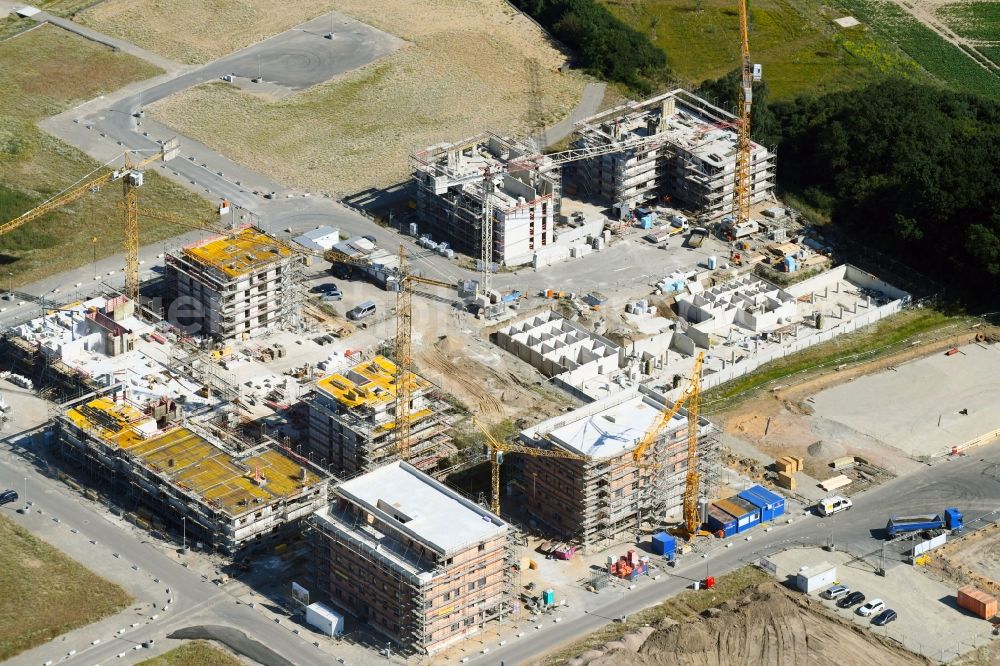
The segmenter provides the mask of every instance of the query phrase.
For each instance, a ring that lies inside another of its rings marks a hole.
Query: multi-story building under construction
[[[630,389],[584,406],[570,413],[552,418],[521,432],[522,443],[530,446],[561,449],[582,458],[577,459],[519,456],[515,484],[522,497],[520,504],[539,529],[579,543],[585,548],[598,547],[634,537],[645,522],[657,528],[670,518],[680,518],[687,471],[687,416],[683,409],[663,427],[638,464],[633,460],[633,451],[657,420],[666,399],[650,391]],[[707,420],[699,419],[699,468],[701,472],[700,497],[712,497],[716,491],[720,454],[713,427]]]
[[[167,400],[149,406],[145,411],[120,397],[110,396],[85,398],[58,416],[54,425],[59,454],[96,482],[126,497],[133,510],[178,531],[183,530],[190,543],[198,542],[227,554],[269,537],[282,539],[282,533],[325,504],[328,475],[294,453],[282,452],[272,441],[247,442],[225,432],[210,421],[182,421],[179,406]]]
[[[662,137],[662,141],[623,151],[609,153],[575,162],[566,169],[585,193],[598,196],[609,202],[630,205],[661,201],[664,195],[697,212],[712,217],[726,213],[732,208],[737,151],[735,125],[739,121],[734,115],[682,89],[677,89],[641,102],[631,102],[602,112],[576,123],[576,146],[594,148],[641,137]],[[775,184],[775,153],[753,142],[750,165],[751,202],[760,201],[771,194]]]
[[[535,252],[555,243],[555,217],[559,212],[560,182],[559,175],[526,168],[507,171],[509,162],[535,154],[529,146],[487,132],[453,144],[438,144],[416,152],[410,159],[417,188],[417,212],[422,231],[429,233],[436,241],[447,241],[455,251],[481,258],[483,201],[486,195],[484,176],[492,170],[493,261],[510,266],[531,263]]]
[[[167,285],[174,300],[167,315],[173,324],[175,320],[193,333],[221,339],[245,339],[262,335],[281,327],[291,328],[298,322],[299,314],[298,282],[303,258],[285,243],[254,227],[248,227],[229,235],[195,243],[175,252],[168,252],[165,257]]]
[[[495,515],[404,462],[397,461],[334,487],[334,502],[312,517],[316,589],[338,607],[386,635],[408,650],[432,654],[461,639],[481,631],[486,623],[513,613],[513,595],[517,584],[513,529]]]
[[[397,387],[397,365],[383,356],[375,356],[353,366],[341,373],[332,374],[319,380],[307,401],[309,408],[308,447],[312,454],[312,459],[339,476],[348,478],[399,458],[395,433],[395,403]],[[412,372],[407,380],[410,387],[410,413],[409,462],[423,471],[431,471],[454,451],[446,418],[450,405],[436,395],[430,382]]]

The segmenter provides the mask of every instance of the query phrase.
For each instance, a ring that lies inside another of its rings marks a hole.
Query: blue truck
[[[903,533],[945,528],[951,530],[960,530],[963,525],[963,517],[957,508],[947,508],[943,514],[907,516],[894,516],[890,518],[886,526],[886,532],[889,538]]]

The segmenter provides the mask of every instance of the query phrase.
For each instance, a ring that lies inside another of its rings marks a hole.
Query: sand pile
[[[880,666],[899,666],[931,663],[925,659],[894,646],[867,631],[830,615],[816,602],[789,591],[776,583],[768,582],[759,586],[743,597],[705,612],[700,619],[679,624],[671,622],[652,633],[636,653],[623,649],[606,651],[599,657],[590,652],[574,662],[580,666],[603,666],[609,664],[628,666],[774,666],[808,664],[812,666],[840,666],[858,663],[876,663]]]

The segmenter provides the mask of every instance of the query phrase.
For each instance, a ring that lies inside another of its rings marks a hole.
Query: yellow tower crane
[[[0,235],[10,232],[30,222],[79,199],[88,193],[97,191],[104,185],[118,180],[122,180],[123,198],[120,206],[123,216],[125,256],[125,295],[134,301],[139,295],[139,245],[137,189],[144,183],[142,169],[157,160],[167,161],[176,155],[178,145],[175,139],[163,144],[158,153],[148,157],[136,164],[132,163],[130,150],[124,153],[124,165],[122,169],[108,168],[100,175],[65,191],[34,208],[7,222],[0,225]]]
[[[746,0],[738,0],[739,4],[741,47],[741,76],[740,89],[737,152],[734,193],[733,209],[734,225],[740,225],[749,221],[752,189],[751,180],[751,159],[752,155],[751,128],[752,82],[760,79],[759,66],[755,67],[751,61],[749,42],[748,19]]]
[[[397,320],[395,343],[396,349],[396,366],[395,423],[394,434],[396,450],[403,461],[409,459],[412,390],[414,379],[412,368],[412,319],[413,285],[418,283],[439,287],[456,288],[456,284],[411,273],[405,250],[402,244],[399,249],[399,266],[394,286],[397,296],[396,308]],[[324,253],[324,258],[332,263],[345,264],[364,268],[371,266],[367,260],[359,259],[332,250]]]
[[[486,427],[473,418],[472,422],[483,434],[486,439],[491,467],[491,511],[499,516],[500,510],[500,467],[505,453],[518,453],[536,457],[544,457],[557,458],[586,461],[590,459],[586,456],[559,449],[544,449],[523,446],[509,442],[502,442],[493,436]]]
[[[701,376],[704,359],[704,352],[700,352],[692,369],[689,384],[672,407],[663,409],[633,451],[633,459],[637,466],[644,466],[643,458],[648,448],[654,443],[668,423],[687,404],[688,435],[687,440],[687,469],[683,502],[683,516],[687,535],[696,535],[700,523],[697,504],[699,488],[698,459],[698,404],[700,397]]]

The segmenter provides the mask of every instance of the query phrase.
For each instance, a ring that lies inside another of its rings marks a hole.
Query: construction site
[[[106,396],[86,399],[68,408],[53,424],[53,433],[59,455],[101,487],[108,487],[129,498],[138,515],[149,518],[147,525],[168,523],[175,530],[183,520],[183,530],[194,542],[230,555],[265,538],[277,543],[326,502],[327,474],[295,454],[282,450],[272,439],[248,440],[225,428],[220,418],[184,419],[180,407],[168,399],[143,410],[113,392]]]
[[[682,521],[685,492],[688,488],[689,438],[688,413],[682,409],[664,423],[661,418],[673,405],[657,393],[632,389],[591,403],[568,414],[543,421],[519,433],[524,446],[561,449],[573,457],[545,459],[528,455],[519,459],[517,476],[509,486],[516,486],[519,507],[528,515],[529,525],[593,551],[640,536],[659,525]],[[700,483],[697,489],[698,497],[713,498],[717,493],[721,461],[714,426],[702,417],[697,423],[697,461]],[[637,461],[634,453],[640,445],[644,449]]]
[[[10,453],[26,459],[23,495],[0,487],[27,522],[57,493],[28,491],[29,472],[77,491],[126,535],[167,554],[170,568],[195,577],[191,590],[143,608],[142,631],[163,639],[156,621],[169,604],[232,627],[252,612],[278,627],[288,663],[414,659],[421,663],[526,663],[602,625],[617,625],[687,587],[714,600],[716,577],[751,562],[789,587],[811,567],[841,566],[850,584],[894,598],[909,638],[941,612],[975,644],[987,614],[911,609],[922,597],[946,598],[946,581],[925,582],[915,548],[880,526],[898,513],[968,514],[970,533],[990,523],[998,491],[993,370],[999,362],[993,329],[962,329],[930,350],[939,356],[907,364],[922,348],[921,327],[884,345],[912,353],[875,376],[854,343],[884,319],[889,327],[925,316],[911,292],[849,262],[803,216],[775,199],[776,153],[750,138],[752,86],[761,73],[750,60],[746,8],[741,2],[740,106],[734,115],[683,88],[628,102],[602,96],[561,120],[561,138],[545,143],[541,125],[519,134],[478,122],[412,135],[429,147],[409,151],[409,180],[364,196],[387,206],[387,219],[359,209],[340,192],[292,190],[192,141],[180,160],[180,142],[129,100],[125,132],[142,131],[145,149],[132,148],[0,228],[0,236],[112,184],[120,188],[125,253],[99,272],[96,241],[91,275],[6,294],[0,354],[0,427],[11,420]],[[870,647],[891,663],[916,663],[911,644],[878,639],[867,618],[838,619],[814,601],[758,579],[702,618],[651,626],[624,657],[614,646],[574,664],[662,663],[664,653],[695,664],[860,659]],[[214,86],[301,99],[326,80],[286,67],[289,80],[264,80],[261,51],[280,63],[370,28],[334,14],[205,70],[171,70],[178,93],[207,71]],[[145,171],[154,167],[217,197],[217,220],[186,223],[138,205]],[[147,250],[139,241],[140,216],[178,223],[190,234]],[[977,543],[995,544],[993,531],[939,551],[943,569],[958,569]],[[47,400],[47,422],[25,423],[8,415],[30,396]],[[995,568],[982,557],[967,582],[996,593]],[[811,388],[787,388],[801,373],[827,377]],[[936,489],[925,498],[905,486],[907,474]],[[952,538],[953,526],[940,523],[925,540]],[[506,5],[495,16],[523,23],[527,18]],[[378,79],[378,48],[363,58]],[[793,366],[807,349],[821,361]],[[249,60],[256,60],[257,79],[241,75]],[[824,507],[860,507],[848,518]],[[383,54],[416,49],[392,41]],[[262,644],[275,638],[250,623]],[[543,78],[561,77],[561,58]],[[802,641],[812,631],[825,645]],[[983,446],[979,461],[964,452]]]
[[[486,623],[518,612],[512,601],[517,587],[514,527],[403,461],[396,461],[334,487],[332,502],[313,516],[316,584],[338,606],[399,642],[424,654],[433,654],[453,643],[480,632]]]
[[[583,159],[571,165],[572,178],[581,192],[595,196],[624,208],[659,200],[665,196],[708,218],[714,218],[730,211],[734,193],[734,178],[737,168],[738,146],[735,128],[739,122],[737,117],[683,89],[677,89],[640,102],[630,102],[578,121],[575,128],[578,148],[593,148],[640,142],[640,147]],[[751,143],[749,181],[751,204],[772,198],[775,181],[776,157],[772,151],[756,143]]]
[[[436,393],[435,388],[426,380],[412,373],[400,378],[396,364],[382,356],[377,355],[356,365],[342,374],[332,374],[317,380],[313,393],[305,399],[309,410],[308,447],[314,458],[341,478],[352,478],[398,459],[399,453],[395,429],[397,390],[397,381],[409,383],[410,416],[409,463],[430,474],[455,451],[449,435],[454,409]]]
[[[294,252],[287,244],[252,227],[248,227],[236,233],[192,244],[165,255],[166,277],[175,310],[184,310],[177,313],[176,321],[192,330],[222,340],[238,339],[245,340],[282,328],[293,330],[299,323],[300,310],[299,306],[298,271],[302,263],[302,255]]]

